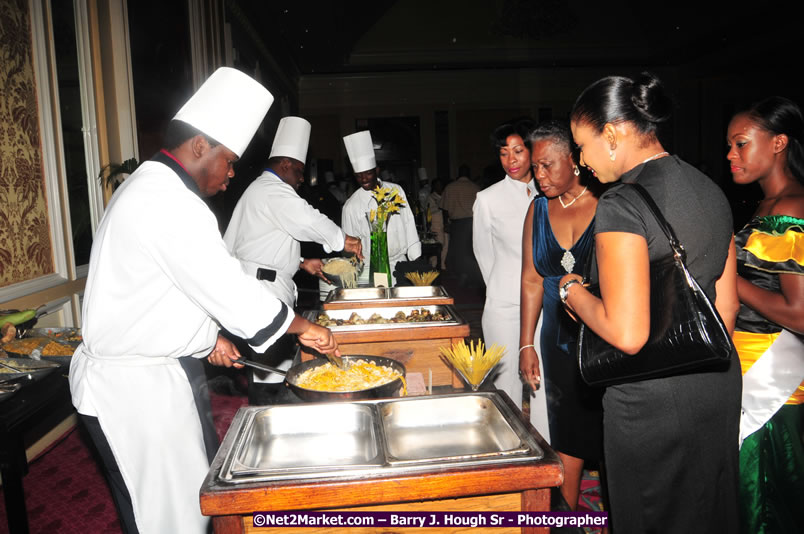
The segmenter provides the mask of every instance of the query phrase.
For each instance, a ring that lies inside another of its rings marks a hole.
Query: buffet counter
[[[201,488],[201,513],[212,517],[216,534],[282,532],[287,530],[253,526],[252,513],[303,510],[307,511],[412,512],[439,511],[550,511],[550,488],[561,485],[564,471],[557,456],[505,394],[499,391],[344,403],[328,403],[275,407],[250,407],[239,410]],[[393,528],[393,532],[458,532],[466,528]],[[494,532],[548,532],[545,528],[497,528]],[[385,527],[348,528],[350,533],[389,532]],[[316,527],[293,530],[299,532],[334,532],[338,530]],[[310,414],[316,414],[315,424],[308,425]],[[280,411],[297,409],[291,416]],[[489,435],[476,439],[477,433]]]

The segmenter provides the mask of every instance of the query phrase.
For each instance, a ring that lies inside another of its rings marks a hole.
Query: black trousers
[[[101,460],[104,475],[110,488],[120,520],[122,529],[125,534],[135,534],[139,532],[135,522],[131,498],[107,439],[100,425],[98,418],[79,414]],[[178,359],[190,383],[201,424],[206,452],[210,463],[217,451],[219,443],[213,420],[208,386],[202,360],[190,357],[183,357]]]

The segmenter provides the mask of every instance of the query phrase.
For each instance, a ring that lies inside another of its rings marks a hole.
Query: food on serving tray
[[[80,333],[80,329],[70,328],[66,328],[62,330],[58,330],[48,331],[47,336],[59,341],[65,342],[78,343],[82,342],[82,337]]]
[[[6,321],[0,329],[0,335],[2,336],[0,339],[0,343],[5,343],[10,341],[14,339],[16,335],[16,328],[14,324]]]
[[[353,325],[376,324],[408,323],[419,322],[432,322],[447,321],[451,320],[451,316],[447,313],[438,311],[432,313],[425,308],[412,310],[409,315],[400,310],[393,317],[389,318],[382,317],[379,313],[374,313],[366,320],[354,311],[348,319],[334,319],[325,313],[320,313],[317,317],[316,323],[322,326],[328,327]]]
[[[427,286],[432,285],[432,282],[440,275],[439,271],[429,271],[424,273],[416,272],[410,272],[405,274],[405,277],[412,282],[415,286]]]
[[[72,356],[75,351],[74,347],[53,341],[52,341],[43,348],[41,352],[42,356],[46,357],[51,356]]]
[[[501,359],[506,350],[505,346],[492,345],[488,350],[484,350],[484,344],[479,339],[476,344],[472,342],[468,345],[463,341],[459,343],[454,343],[450,348],[440,347],[440,352],[449,362],[469,383],[474,388],[478,388],[490,371]]]
[[[17,339],[5,344],[3,348],[6,352],[24,355],[30,355],[34,349],[41,348],[41,355],[45,357],[52,356],[70,356],[75,352],[75,348],[66,344],[51,340],[46,343],[49,338],[41,337],[31,337],[29,338]]]
[[[372,362],[359,359],[350,363],[346,370],[340,369],[329,362],[305,371],[299,375],[296,381],[296,385],[306,389],[330,392],[353,392],[377,387],[391,382],[399,378],[403,381],[404,392],[406,393],[406,386],[404,377],[399,371],[387,366],[379,366]]]
[[[344,288],[357,288],[358,270],[356,265],[352,260],[343,258],[332,258],[323,265],[322,270],[326,274],[335,275],[339,277]]]

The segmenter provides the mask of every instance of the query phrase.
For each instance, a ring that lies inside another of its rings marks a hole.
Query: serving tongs
[[[31,372],[26,372],[12,366],[5,364],[0,361],[0,366],[1,366],[12,371],[16,374],[24,373],[22,377],[18,376],[13,377],[7,380],[3,380],[0,377],[0,382],[5,384],[13,382],[22,378],[33,379]]]
[[[253,361],[241,356],[238,360],[232,360],[236,363],[239,363],[252,368],[268,372],[279,374],[285,377],[288,371],[275,367]]]
[[[238,360],[234,360],[235,363],[240,363],[246,366],[260,370],[279,374],[283,376],[286,375],[287,371],[251,360],[245,358],[242,355]],[[347,370],[351,365],[344,360],[332,354],[327,354],[326,357],[332,364],[342,370]]]

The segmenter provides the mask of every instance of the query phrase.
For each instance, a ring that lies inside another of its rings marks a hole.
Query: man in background
[[[473,207],[479,188],[471,179],[469,166],[463,163],[459,168],[458,178],[445,187],[440,202],[440,207],[445,214],[444,221],[445,228],[449,235],[449,244],[446,256],[446,269],[456,280],[462,286],[467,287],[480,285],[482,281],[481,273],[473,252],[472,237]]]
[[[389,187],[397,191],[399,195],[405,202],[405,206],[396,214],[391,215],[388,220],[388,249],[391,272],[395,271],[396,264],[400,261],[418,259],[421,255],[421,245],[412,211],[403,189],[398,185],[378,178],[378,170],[370,131],[362,131],[344,137],[345,146],[359,187],[349,198],[343,208],[342,217],[343,228],[350,234],[359,236],[362,241],[364,250],[370,251],[370,231],[368,219],[369,211],[378,207],[372,193],[376,187]],[[370,267],[369,254],[366,254],[365,264],[358,280],[360,284],[375,284],[369,278]],[[387,287],[393,286],[393,280],[387,280]]]

